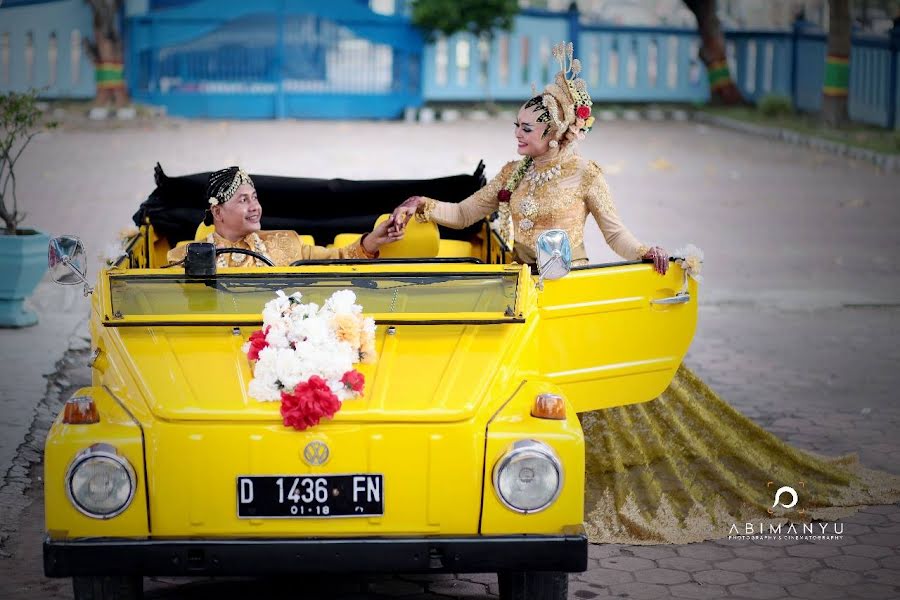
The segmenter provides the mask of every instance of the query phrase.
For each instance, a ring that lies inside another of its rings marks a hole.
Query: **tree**
[[[129,102],[124,75],[124,46],[119,23],[119,15],[123,6],[123,0],[84,0],[90,5],[93,14],[94,42],[85,40],[87,51],[94,62],[97,86],[95,101],[95,107],[106,107],[111,101],[118,109],[123,107]]]
[[[840,126],[848,121],[849,63],[851,44],[851,24],[849,4],[849,0],[829,0],[829,18],[828,47],[825,68],[822,109],[821,115],[824,122],[832,126]]]
[[[3,233],[7,235],[15,235],[18,229],[18,224],[27,216],[19,209],[16,197],[16,187],[15,164],[33,137],[45,127],[52,128],[57,124],[52,122],[43,122],[43,116],[37,104],[37,92],[33,90],[22,94],[11,92],[0,96],[0,219],[4,224]]]
[[[433,40],[437,33],[448,36],[461,32],[468,32],[490,44],[497,30],[512,31],[515,16],[519,11],[517,0],[457,0],[453,1],[441,0],[413,0],[411,17],[414,24],[424,30],[429,39]],[[484,84],[486,101],[491,104],[489,95],[488,66],[489,57],[479,51],[481,72]]]
[[[717,14],[716,0],[684,0],[684,4],[696,16],[701,42],[699,56],[708,70],[711,97],[714,102],[718,101],[727,104],[739,104],[744,102],[739,90],[730,76],[727,60],[725,40]]]

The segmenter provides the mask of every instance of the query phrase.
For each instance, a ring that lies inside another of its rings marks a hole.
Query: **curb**
[[[853,146],[827,139],[800,133],[787,129],[756,125],[730,118],[713,115],[699,111],[695,111],[690,115],[694,121],[780,141],[795,145],[803,146],[835,155],[868,162],[886,172],[900,172],[900,155],[887,154]]]

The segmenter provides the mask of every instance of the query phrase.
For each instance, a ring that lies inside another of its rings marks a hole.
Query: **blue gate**
[[[302,3],[279,0],[203,0],[129,19],[129,58],[127,72],[131,94],[139,101],[166,106],[170,114],[191,117],[266,118],[395,118],[407,107],[422,105],[421,66],[423,39],[402,16],[382,16],[371,11],[366,0],[332,0],[328,2]]]

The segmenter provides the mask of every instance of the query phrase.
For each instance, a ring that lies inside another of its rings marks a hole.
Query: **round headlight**
[[[537,512],[546,508],[556,500],[562,488],[563,474],[561,463],[549,446],[536,440],[522,440],[514,444],[495,466],[493,476],[494,489],[502,503],[514,511],[525,513]]]
[[[69,467],[66,476],[67,495],[74,506],[82,513],[93,518],[108,519],[116,516],[126,509],[133,499],[135,491],[135,473],[128,461],[117,453],[115,448],[107,444],[96,444],[78,454]]]

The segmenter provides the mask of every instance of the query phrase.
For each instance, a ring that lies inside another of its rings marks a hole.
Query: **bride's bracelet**
[[[427,223],[431,221],[436,204],[434,200],[430,198],[423,198],[423,202],[418,206],[415,215],[416,221],[420,223]]]

